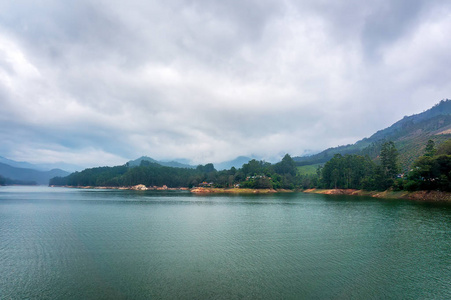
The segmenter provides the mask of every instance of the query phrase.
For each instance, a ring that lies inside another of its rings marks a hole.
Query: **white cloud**
[[[450,5],[445,1],[408,1],[368,3],[352,0],[339,2],[319,1],[243,1],[207,2],[174,0],[162,2],[152,1],[107,2],[79,1],[69,6],[48,0],[42,7],[30,1],[21,1],[14,5],[4,4],[0,6],[0,97],[0,139],[7,142],[0,144],[0,155],[10,158],[43,162],[57,159],[91,165],[98,158],[99,164],[114,163],[146,155],[159,159],[187,158],[196,163],[217,162],[241,155],[257,155],[267,159],[281,156],[286,152],[297,155],[355,141],[391,124],[406,114],[418,113],[450,95],[451,84],[448,57],[451,45],[447,38],[451,30]]]

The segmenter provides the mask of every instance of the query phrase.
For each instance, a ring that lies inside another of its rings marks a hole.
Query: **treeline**
[[[320,173],[320,188],[358,189],[371,190],[385,190],[395,185],[397,178],[403,176],[399,174],[398,157],[398,152],[393,142],[390,141],[383,144],[379,156],[380,164],[377,164],[367,156],[355,155],[345,155],[337,154],[329,161],[325,164]]]
[[[381,146],[381,150],[378,158],[379,164],[377,164],[367,156],[353,155],[344,155],[337,154],[318,171],[319,178],[317,187],[322,188],[356,189],[373,190],[386,190],[390,188],[397,190],[432,190],[451,191],[451,139],[442,144],[436,150],[433,140],[428,140],[424,155],[419,158],[414,162],[413,167],[409,172],[400,174],[400,170],[398,160],[398,152],[393,142],[386,142]]]
[[[296,186],[296,168],[295,163],[288,154],[279,163],[273,164],[262,161],[252,160],[238,169],[233,167],[229,170],[217,171],[212,164],[200,165],[195,169],[165,167],[158,164],[147,161],[142,161],[139,167],[131,167],[127,165],[112,167],[104,167],[92,168],[70,174],[69,176],[52,178],[49,183],[50,185],[63,186],[110,186],[114,187],[123,186],[130,186],[141,184],[148,186],[191,187],[202,185],[218,187],[232,187],[236,186],[252,188],[281,188],[294,189]]]
[[[66,177],[56,177],[50,180],[50,185],[65,186],[108,186],[115,187],[142,184],[149,186],[187,187],[204,186],[227,188],[234,187],[258,189],[309,189],[307,188],[382,190],[392,189],[401,190],[436,190],[451,191],[451,139],[441,145],[437,150],[431,139],[426,146],[425,154],[415,162],[412,170],[406,173],[401,173],[398,160],[399,154],[393,142],[384,142],[380,147],[380,152],[376,159],[372,160],[368,155],[345,155],[337,154],[317,170],[316,174],[302,175],[298,173],[295,161],[287,154],[280,162],[273,164],[263,161],[251,160],[238,169],[233,167],[229,170],[217,171],[212,164],[200,165],[195,169],[167,167],[148,161],[142,161],[139,166],[131,166],[127,165],[112,167],[102,167],[87,169],[81,172],[75,172]]]
[[[435,149],[433,141],[428,142],[424,156],[415,161],[413,168],[409,173],[409,175],[405,184],[405,188],[409,190],[432,190],[451,191],[451,138],[436,149]]]
[[[127,165],[111,167],[99,167],[86,169],[80,172],[75,172],[65,177],[56,177],[51,179],[49,185],[66,186],[108,186],[112,187],[127,186],[131,186],[139,184],[143,184],[147,186],[161,186],[166,185],[169,187],[178,187],[195,185],[205,179],[207,174],[198,170],[166,167],[153,163],[143,161],[140,166],[134,167],[130,167]]]
[[[0,186],[9,185],[36,185],[38,184],[34,181],[31,181],[17,180],[4,177],[0,175]]]

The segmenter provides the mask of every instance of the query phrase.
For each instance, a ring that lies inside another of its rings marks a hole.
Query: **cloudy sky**
[[[276,0],[179,1],[51,0],[7,0],[0,2],[0,155],[11,159],[36,163],[63,161],[83,166],[114,165],[145,155],[164,160],[185,158],[194,163],[221,162],[242,155],[254,155],[267,160],[274,160],[286,153],[296,156],[354,142],[390,125],[406,115],[422,112],[445,98],[451,98],[451,2],[447,0],[382,0],[378,1]]]

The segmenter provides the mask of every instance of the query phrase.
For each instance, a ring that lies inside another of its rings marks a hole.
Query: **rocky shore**
[[[376,198],[391,199],[403,199],[419,201],[428,202],[451,202],[451,192],[431,191],[416,191],[412,192],[406,191],[393,191],[389,190],[381,192],[375,191],[367,191],[351,189],[310,189],[302,191],[306,193],[311,193],[333,195],[344,195],[363,196],[367,196]]]
[[[256,189],[236,188],[211,188],[197,187],[190,190],[192,193],[201,194],[223,193],[232,194],[269,194],[281,192],[280,190],[268,189]]]
[[[148,187],[142,184],[138,185],[130,186],[121,186],[117,187],[107,186],[58,186],[50,185],[50,187],[63,187],[68,188],[91,189],[112,189],[123,190],[150,191],[154,190],[161,191],[189,191],[196,194],[217,194],[221,193],[232,194],[267,194],[283,192],[295,192],[291,190],[277,189],[279,190],[271,189],[257,189],[235,188],[222,188],[202,187],[186,188],[188,187],[170,188],[165,185],[161,187],[157,186]]]
[[[381,192],[377,191],[368,191],[352,189],[308,189],[301,192],[330,195],[339,195],[364,196],[385,199],[403,199],[427,202],[451,202],[451,192],[431,191],[417,191],[413,192],[403,191],[393,191],[389,190]],[[188,191],[197,194],[271,194],[276,193],[297,192],[292,190],[278,189],[257,189],[235,188],[222,188],[202,187],[186,188],[188,187],[170,188],[166,186],[154,186],[150,187],[140,184],[139,185],[114,187],[106,186],[61,186],[68,188],[93,189],[112,189],[125,190],[148,191]],[[52,185],[50,187],[58,187]]]
[[[171,191],[175,191],[188,190],[190,189],[185,187],[175,188],[169,188],[165,185],[160,187],[161,186],[156,186],[148,187],[142,184],[138,184],[140,185],[128,186],[60,186],[50,185],[50,187],[62,187],[69,188],[90,189],[104,189],[129,190],[133,190],[142,191],[153,190],[166,191],[164,190]]]

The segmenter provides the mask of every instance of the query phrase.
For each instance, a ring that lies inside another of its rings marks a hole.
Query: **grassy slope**
[[[299,174],[302,175],[309,175],[316,174],[317,170],[318,167],[322,165],[323,164],[319,163],[317,164],[301,166],[298,166],[297,169]]]

